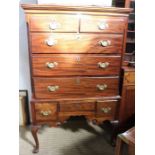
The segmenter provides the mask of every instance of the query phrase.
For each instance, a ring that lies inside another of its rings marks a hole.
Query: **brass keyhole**
[[[80,62],[80,56],[76,56],[76,58],[75,58],[77,62]]]
[[[76,84],[79,85],[80,83],[80,79],[78,78],[76,78]]]

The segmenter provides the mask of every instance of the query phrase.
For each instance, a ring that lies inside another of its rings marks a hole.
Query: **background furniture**
[[[127,131],[123,133],[118,135],[117,140],[117,142],[116,146],[115,155],[127,155],[125,154],[131,155],[135,155],[135,127],[132,128]],[[127,144],[127,154],[125,151],[123,154],[123,148],[124,144]]]
[[[123,79],[122,80],[122,90],[121,95],[122,93],[121,97],[122,97],[120,104],[119,116],[120,128],[125,128],[125,131],[129,126],[130,128],[130,123],[128,121],[132,119],[132,126],[134,122],[135,106],[135,69],[131,67],[126,66],[121,69],[123,70],[122,75]]]
[[[118,7],[132,8],[133,9],[131,13],[130,11],[128,26],[127,35],[126,44],[126,48],[124,56],[124,61],[123,65],[126,66],[134,66],[135,62],[135,0],[115,0],[115,5]]]
[[[33,152],[38,152],[39,146],[39,142],[37,136],[38,126],[46,124],[51,126],[55,126],[64,123],[72,116],[85,116],[86,119],[95,123],[101,123],[106,120],[118,122],[118,108],[120,96],[119,88],[120,76],[120,72],[123,54],[125,50],[126,35],[128,20],[128,15],[131,9],[123,8],[109,8],[90,6],[68,6],[46,5],[21,5],[25,9],[29,39],[29,47],[32,89],[33,95],[31,100],[32,124],[32,134],[36,142],[36,146]]]
[[[130,13],[129,17],[128,28],[127,34],[126,47],[126,51],[124,57],[124,65],[127,66],[134,66],[135,64],[135,0],[126,0],[125,7],[131,8],[134,10]]]
[[[135,121],[135,80],[135,68],[134,70],[135,62],[135,0],[125,0],[123,5],[127,8],[131,8],[134,10],[130,13],[129,17],[128,28],[127,32],[126,49],[124,56],[124,61],[122,71],[122,86],[121,90],[122,94],[122,98],[120,106],[119,118],[120,126],[119,128],[120,132],[127,130],[129,128],[134,125]]]

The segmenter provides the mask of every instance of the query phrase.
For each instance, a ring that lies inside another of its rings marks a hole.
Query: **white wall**
[[[23,10],[20,6],[19,11],[19,89],[21,90],[25,89],[28,90],[29,100],[31,96],[31,92],[30,77],[29,60],[28,50],[27,33],[25,17],[25,15]],[[25,3],[36,3],[36,0],[21,0],[20,3],[20,4]]]

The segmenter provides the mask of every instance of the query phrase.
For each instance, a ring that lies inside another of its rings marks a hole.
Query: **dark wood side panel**
[[[125,86],[123,87],[122,98],[120,106],[119,118],[121,123],[122,123],[126,121],[135,114],[135,86],[131,85],[132,86]]]
[[[35,97],[39,99],[43,98],[52,99],[60,98],[81,97],[91,97],[110,96],[114,96],[118,95],[118,81],[119,81],[117,77],[115,78],[95,77],[77,77],[73,78],[34,78],[34,83]],[[49,91],[49,85],[50,87],[53,91]]]
[[[131,119],[131,117],[134,117],[135,111],[135,69],[130,67],[124,67],[122,71],[123,71],[123,80],[122,93],[122,97],[120,105],[119,114],[119,119],[121,123],[122,126],[126,124],[123,124],[129,119]]]
[[[32,56],[32,64],[33,76],[67,76],[74,75],[72,76],[93,75],[118,75],[120,71],[120,65],[121,57],[119,56],[114,56],[96,55],[92,55],[88,54],[84,55],[80,54],[46,54],[42,55],[37,54]],[[51,64],[51,69],[50,67]]]

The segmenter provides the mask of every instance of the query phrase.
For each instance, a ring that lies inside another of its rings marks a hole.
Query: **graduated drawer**
[[[122,35],[116,34],[80,34],[79,36],[75,33],[50,33],[31,33],[31,48],[32,53],[120,53],[122,49],[123,37]]]
[[[124,33],[125,26],[126,22],[125,23],[126,18],[120,17],[104,16],[97,16],[83,15],[81,18],[80,31],[83,32],[98,32],[115,33]]]
[[[33,78],[34,86],[35,97],[39,99],[40,98],[54,99],[59,98],[79,97],[89,97],[108,96],[114,96],[118,95],[118,77],[113,77],[109,78],[103,77],[70,77],[66,78]]]
[[[52,32],[77,32],[78,30],[78,25],[79,25],[77,16],[73,15],[69,15],[53,14],[41,14],[37,15],[31,15],[30,20],[30,31],[39,31],[43,32],[41,31]]]
[[[119,56],[111,56],[86,54],[85,55],[79,54],[48,54],[40,55],[42,54],[32,55],[32,68],[33,76],[53,76],[57,75],[58,76],[81,75],[118,75],[120,70],[120,63],[121,57]]]
[[[33,102],[33,106],[35,121],[53,121],[57,119],[57,104],[56,102],[48,103],[39,103],[35,102],[34,104]]]
[[[66,101],[60,102],[60,106],[59,104],[60,108],[60,112],[70,112],[85,111],[94,111],[95,109],[95,103],[92,101],[82,101],[76,100],[78,101]]]
[[[118,100],[106,100],[104,101],[97,101],[97,109],[96,113],[97,117],[109,117],[114,118],[116,113],[116,109],[118,104]]]

